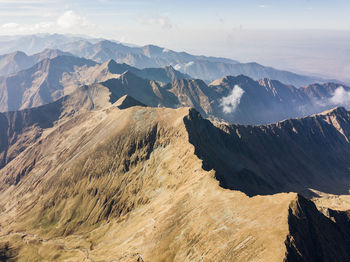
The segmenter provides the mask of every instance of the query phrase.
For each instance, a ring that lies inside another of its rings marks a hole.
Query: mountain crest
[[[338,107],[336,107],[329,110],[327,110],[316,115],[330,115],[345,116],[349,115],[349,113],[344,107],[340,106]]]
[[[123,72],[120,77],[122,79],[143,79],[139,77],[131,71],[129,70],[127,70]]]
[[[16,51],[10,54],[10,56],[13,56],[11,57],[19,59],[22,58],[26,58],[28,57],[27,54],[21,51]]]
[[[126,109],[131,107],[138,106],[146,107],[146,105],[140,102],[131,96],[129,95],[124,95],[124,96],[117,100],[113,105],[119,108],[120,109]]]
[[[215,86],[222,85],[226,83],[243,82],[251,82],[255,81],[251,78],[245,75],[244,75],[241,74],[236,76],[228,75],[224,77],[214,81],[210,83],[210,86]]]

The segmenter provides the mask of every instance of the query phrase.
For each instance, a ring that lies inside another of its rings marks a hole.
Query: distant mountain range
[[[1,55],[0,58],[0,76],[3,76],[15,73],[31,67],[37,63],[45,59],[49,59],[64,55],[72,55],[69,53],[65,52],[55,49],[46,49],[39,53],[29,56],[27,56],[24,52],[18,51],[9,54]]]
[[[177,52],[164,48],[152,45],[148,45],[141,47],[126,45],[118,42],[101,39],[88,38],[60,35],[46,35],[38,36],[36,35],[13,38],[9,38],[7,42],[3,39],[0,43],[0,54],[4,54],[16,51],[22,51],[31,54],[37,53],[46,48],[57,49],[70,53],[76,56],[94,60],[95,62],[102,63],[112,59],[119,63],[125,63],[138,68],[143,68],[172,66],[177,70],[189,75],[194,78],[204,79],[207,83],[228,75],[236,76],[242,74],[250,77],[255,80],[263,78],[268,78],[278,80],[286,84],[290,84],[298,87],[307,85],[316,82],[325,82],[326,80],[319,78],[301,75],[286,71],[278,70],[271,67],[266,67],[256,63],[241,63],[231,59],[192,55],[185,52]],[[7,71],[5,69],[2,73]]]
[[[1,36],[0,41],[0,54],[12,53],[17,51],[21,51],[31,55],[40,52],[45,49],[57,49],[57,47],[65,44],[77,41],[86,40],[92,43],[95,43],[103,39],[98,39],[94,38],[78,36],[74,35],[50,34],[37,34],[35,35],[29,35],[7,36]]]
[[[150,106],[163,106],[175,108],[182,106],[188,106],[196,108],[202,115],[211,119],[224,120],[231,123],[254,124],[261,124],[270,123],[288,118],[305,116],[323,111],[331,107],[347,105],[344,99],[339,101],[332,99],[337,90],[345,93],[350,92],[350,88],[336,83],[314,84],[298,89],[293,86],[284,84],[278,81],[265,78],[257,81],[242,75],[236,77],[228,76],[217,80],[208,85],[203,80],[193,79],[188,75],[182,73],[169,66],[161,68],[151,68],[139,69],[126,64],[119,64],[112,60],[99,64],[92,60],[70,56],[62,55],[51,59],[47,58],[41,61],[30,68],[8,76],[0,77],[0,111],[11,111],[40,106],[55,101],[72,92],[81,86],[100,83],[108,88],[112,94],[118,98],[127,94]],[[49,52],[45,51],[44,54],[56,54],[56,52]]]
[[[90,84],[105,81],[111,78],[119,77],[122,74],[127,71],[133,72],[135,75],[160,82],[168,82],[190,77],[173,69],[172,67],[139,69],[133,67],[125,64],[117,64],[115,61],[111,60],[103,64],[99,64],[92,60],[70,56],[62,55],[51,59],[47,58],[41,61],[30,68],[8,76],[0,77],[0,111],[9,111],[40,106],[55,101],[64,96],[70,93],[82,85]],[[142,86],[138,88],[141,90]]]

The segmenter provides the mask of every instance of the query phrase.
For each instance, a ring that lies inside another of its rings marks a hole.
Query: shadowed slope
[[[310,201],[300,196],[291,203],[289,210],[288,222],[289,224],[289,234],[286,240],[287,251],[284,261],[289,262],[325,261],[334,262],[350,261],[350,243],[349,218],[346,223],[339,221],[342,217],[347,217],[345,212],[331,212],[330,217],[325,216],[317,210],[315,205]]]
[[[349,171],[350,146],[349,142],[350,130],[350,114],[343,108],[338,108],[325,113],[305,118],[288,120],[265,126],[218,125],[218,128],[208,121],[201,118],[197,112],[193,111],[185,120],[190,137],[190,142],[196,147],[196,153],[203,161],[203,166],[205,170],[215,169],[217,178],[223,187],[242,191],[249,195],[294,191],[308,194],[308,188],[313,188],[325,192],[341,194],[347,194],[350,176]]]
[[[135,106],[146,106],[132,97],[128,95],[124,95],[126,96],[121,97],[118,101],[113,104],[115,106],[119,108],[120,109],[124,109]]]

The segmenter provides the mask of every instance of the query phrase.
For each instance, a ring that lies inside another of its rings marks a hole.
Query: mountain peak
[[[114,106],[118,107],[120,109],[125,109],[136,106],[140,106],[145,107],[146,105],[140,102],[131,96],[129,95],[124,95],[124,96],[118,99],[114,104]]]
[[[243,81],[247,82],[254,81],[253,79],[245,75],[239,74],[241,75],[233,76],[229,75],[222,78],[216,80],[209,84],[209,85],[214,86],[221,85],[226,83],[235,82],[243,82]]]
[[[226,76],[221,78],[220,78],[216,80],[215,80],[208,85],[214,86],[217,86],[229,81],[229,80],[231,76]]]
[[[115,60],[111,59],[110,59],[104,63],[109,70],[116,66],[117,64]]]
[[[111,59],[104,63],[105,67],[106,68],[107,68],[110,73],[117,74],[122,74],[126,72],[126,71],[130,71],[132,68],[131,66],[124,63],[117,63],[115,60]]]
[[[15,58],[18,58],[27,57],[27,54],[21,51],[16,51],[12,53],[9,55]]]

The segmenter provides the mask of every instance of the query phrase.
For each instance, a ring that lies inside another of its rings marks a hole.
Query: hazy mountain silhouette
[[[45,59],[50,59],[54,58],[58,56],[66,55],[70,55],[72,54],[55,49],[46,49],[39,53],[29,56],[22,52],[18,51],[8,54],[0,56],[0,76],[3,76],[15,73],[27,69],[31,67],[37,63]]]
[[[119,63],[125,63],[138,68],[142,68],[172,66],[176,69],[195,78],[199,78],[209,82],[228,75],[236,76],[242,74],[246,75],[256,80],[263,78],[268,78],[278,80],[284,83],[293,85],[298,87],[310,84],[316,82],[326,82],[320,78],[301,75],[268,67],[255,63],[240,63],[231,59],[192,55],[185,52],[178,52],[153,45],[147,45],[142,47],[126,45],[115,41],[69,36],[55,34],[53,35],[27,36],[7,41],[0,42],[0,54],[8,53],[17,50],[23,51],[31,54],[42,50],[48,48],[60,49],[78,56],[93,60],[97,62],[102,63],[112,59]]]

